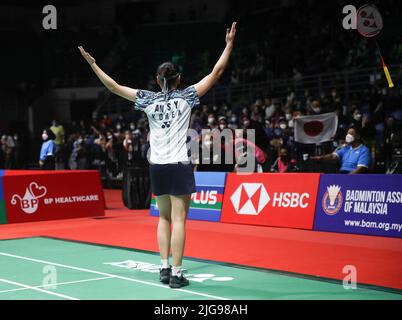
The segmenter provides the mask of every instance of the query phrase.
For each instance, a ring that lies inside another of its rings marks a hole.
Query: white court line
[[[65,299],[72,300],[79,300],[79,299],[69,296],[46,290],[34,287],[16,282],[15,282],[0,278],[0,282],[3,282],[8,283],[13,285],[22,287],[26,289],[29,289],[56,296],[61,297]]]
[[[34,288],[45,288],[51,286],[57,286],[71,284],[87,282],[103,280],[104,279],[109,279],[113,277],[99,277],[101,278],[97,278],[81,280],[66,282],[51,284],[52,285],[48,284],[39,286],[35,286]],[[20,288],[16,289],[13,289],[0,291],[0,294],[5,293],[17,291],[19,291],[28,290],[32,288]]]
[[[122,276],[115,275],[88,269],[81,268],[67,265],[60,264],[42,260],[36,259],[5,253],[0,252],[0,255],[16,258],[29,261],[52,265],[66,268],[85,272],[97,274],[108,277],[116,278],[129,281],[145,284],[162,288],[172,290],[169,286],[157,284],[155,283],[139,280]],[[229,300],[231,299],[201,293],[188,290],[180,289],[173,289],[177,291],[210,298],[220,300]]]

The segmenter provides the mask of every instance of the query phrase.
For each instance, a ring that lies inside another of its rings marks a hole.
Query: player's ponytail
[[[162,91],[164,94],[165,102],[166,100],[167,102],[170,85],[179,77],[179,74],[177,66],[170,62],[166,62],[161,64],[158,68],[156,73],[158,78],[162,83]]]

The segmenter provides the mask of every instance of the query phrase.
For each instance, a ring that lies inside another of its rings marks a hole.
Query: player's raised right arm
[[[105,87],[113,93],[133,102],[135,101],[136,95],[138,90],[124,86],[119,84],[105,73],[95,62],[97,61],[87,52],[86,52],[82,46],[77,47],[79,48],[81,54],[91,67],[99,79],[104,85]]]
[[[227,29],[226,36],[226,46],[224,50],[219,59],[215,65],[211,73],[202,79],[201,81],[194,85],[196,91],[199,97],[203,96],[215,85],[223,73],[229,61],[230,55],[233,49],[234,42],[236,31],[236,22],[233,22],[231,28]]]

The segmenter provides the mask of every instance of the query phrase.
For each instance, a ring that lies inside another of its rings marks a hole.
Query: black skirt
[[[150,164],[150,168],[151,188],[153,194],[157,196],[166,195],[188,195],[196,192],[195,181],[193,170],[193,165],[190,163],[178,163],[176,164]]]

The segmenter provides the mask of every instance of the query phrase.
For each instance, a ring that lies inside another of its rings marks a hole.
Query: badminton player
[[[196,192],[193,168],[189,160],[187,147],[186,145],[191,109],[199,105],[199,99],[207,93],[219,79],[227,66],[233,48],[236,29],[236,21],[226,32],[226,47],[214,67],[211,73],[205,77],[201,81],[182,90],[178,90],[180,83],[181,77],[176,66],[169,62],[165,62],[158,67],[156,74],[156,80],[161,92],[154,92],[130,88],[119,84],[102,71],[92,56],[80,46],[79,50],[99,79],[111,92],[133,102],[135,110],[144,111],[149,121],[150,131],[150,170],[151,188],[156,200],[160,214],[157,233],[158,242],[161,258],[160,281],[167,284],[172,288],[179,288],[189,284],[182,271],[182,261],[186,235],[185,226],[192,193]],[[170,266],[169,260],[170,250],[172,254],[172,266]]]

